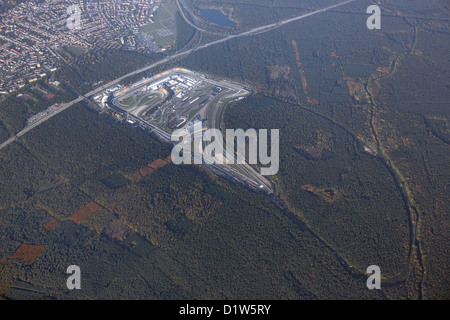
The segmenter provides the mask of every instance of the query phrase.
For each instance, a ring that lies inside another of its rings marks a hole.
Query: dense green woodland
[[[386,276],[394,276],[402,271],[407,260],[409,244],[409,227],[407,215],[401,196],[389,172],[379,160],[364,152],[361,145],[350,135],[341,128],[337,127],[331,123],[293,105],[281,104],[269,99],[250,98],[228,109],[226,123],[233,128],[266,128],[270,127],[279,128],[282,134],[280,146],[280,170],[277,176],[281,197],[294,211],[299,213],[316,232],[355,266],[362,270],[371,261],[376,261]],[[322,147],[328,151],[328,156],[320,159],[311,159],[297,152],[296,147],[310,147]],[[315,194],[301,187],[308,185],[332,190],[337,194],[336,199],[329,202]]]
[[[17,181],[10,193],[2,192],[2,203],[12,204],[1,211],[2,256],[7,257],[13,254],[21,242],[48,245],[33,266],[22,266],[15,260],[8,260],[2,266],[2,281],[20,279],[33,287],[59,298],[193,298],[326,298],[333,298],[333,293],[351,287],[347,297],[383,298],[382,294],[365,290],[364,280],[347,276],[330,251],[307,231],[303,231],[268,200],[252,194],[200,167],[179,167],[169,164],[137,183],[128,182],[112,188],[104,183],[105,178],[118,173],[126,176],[155,157],[167,155],[168,150],[151,137],[139,132],[126,138],[133,128],[110,123],[106,118],[100,119],[85,107],[76,106],[26,137],[22,144],[13,144],[7,153],[2,153],[2,173],[15,175],[2,177],[2,191],[10,189],[8,181]],[[69,261],[77,261],[84,273],[84,291],[68,293],[64,288],[64,269]],[[131,227],[135,233],[125,242],[112,242],[98,233],[104,226],[118,220]],[[94,199],[103,209],[79,224],[68,219],[72,212]],[[55,180],[62,176],[68,184],[42,192],[36,192],[40,184]],[[130,148],[126,151],[102,146],[95,137],[115,135],[116,148]],[[85,145],[85,156],[61,156],[73,148],[76,140]],[[48,157],[43,141],[50,141],[59,146],[66,145],[67,149],[53,147],[53,155]],[[62,223],[49,232],[43,228],[53,218]],[[108,158],[116,154],[115,165],[108,166]],[[13,290],[6,297],[20,297],[20,292]],[[129,139],[140,142],[141,147],[134,147]],[[12,158],[19,159],[24,162],[7,161]],[[31,181],[34,188],[26,189]],[[326,291],[317,289],[327,285]],[[145,145],[149,151],[140,150]]]
[[[253,96],[232,104],[225,112],[223,128],[280,129],[280,172],[273,177],[278,189],[277,201],[286,209],[282,211],[267,197],[253,193],[200,166],[178,166],[163,162],[172,150],[152,135],[115,121],[105,114],[96,114],[84,102],[69,108],[0,151],[0,296],[6,299],[28,298],[223,299],[449,299],[448,247],[449,193],[449,64],[443,58],[448,50],[449,12],[442,1],[383,1],[383,30],[370,32],[365,26],[369,1],[362,1],[255,36],[235,39],[199,51],[148,72],[155,73],[177,65],[247,84],[256,90]],[[45,102],[26,87],[22,93],[30,96],[28,100],[12,95],[0,100],[0,136],[2,141],[21,130],[27,118],[57,101],[68,101],[103,81],[110,80],[161,58],[134,53],[92,51],[75,59],[52,76],[63,84],[57,90],[45,81],[36,85],[56,96]],[[237,31],[318,8],[317,1],[258,1],[220,0],[214,6],[234,9],[232,16],[239,24]],[[199,38],[192,28],[178,18],[177,50],[192,47]],[[66,290],[66,266],[77,263],[83,271],[83,291]],[[23,244],[47,245],[32,264],[10,257]],[[365,268],[374,263],[382,268],[382,290],[367,290]],[[193,8],[209,6],[210,2],[195,0]],[[94,202],[99,207],[91,213],[82,208]],[[76,212],[90,213],[80,221],[72,218]],[[162,161],[164,166],[149,170],[154,161]],[[337,1],[319,2],[322,8]],[[109,233],[113,226],[119,226],[117,234]],[[144,170],[152,172],[136,180]],[[141,75],[125,80],[129,84]],[[203,41],[215,38],[204,34]]]

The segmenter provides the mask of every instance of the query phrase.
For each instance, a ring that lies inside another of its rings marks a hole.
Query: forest
[[[13,144],[2,156],[1,202],[4,206],[0,212],[2,245],[2,272],[3,294],[8,298],[22,298],[28,294],[33,298],[81,299],[86,298],[218,298],[273,297],[294,299],[329,298],[349,286],[348,297],[386,298],[381,294],[365,290],[365,283],[357,277],[348,276],[331,251],[310,233],[301,229],[267,199],[246,191],[200,166],[181,167],[167,163],[134,183],[131,177],[135,171],[166,158],[170,151],[154,138],[129,127],[108,121],[105,115],[97,115],[81,104],[40,127],[19,144]],[[80,292],[70,292],[65,289],[64,270],[67,264],[75,262],[83,269],[84,289]],[[22,254],[16,253],[23,244],[32,247]],[[339,281],[340,285],[331,291],[333,281]],[[81,154],[67,153],[72,149],[77,149]],[[15,181],[15,189],[11,189],[9,181]],[[111,236],[111,227],[115,230],[115,237]],[[318,290],[318,286],[325,286],[327,290]],[[264,282],[256,281],[263,274]],[[286,261],[281,266],[277,261]]]
[[[272,198],[255,194],[201,166],[176,166],[169,161],[170,146],[160,142],[155,136],[117,122],[81,103],[63,112],[0,151],[0,296],[4,298],[121,299],[448,299],[448,212],[449,151],[448,66],[443,59],[449,27],[439,12],[428,18],[423,4],[405,5],[406,1],[386,1],[382,32],[365,29],[367,1],[312,19],[305,19],[263,34],[235,39],[199,51],[151,71],[155,73],[170,66],[181,66],[245,84],[255,89],[255,94],[230,106],[224,114],[223,128],[280,129],[280,172],[273,178],[279,192]],[[75,92],[87,92],[94,85],[159,58],[122,52],[92,53],[77,57],[72,66],[65,66],[52,77],[64,84],[53,99],[65,99]],[[314,1],[248,1],[222,0],[218,5],[233,6],[236,20],[241,20],[244,28],[313,7]],[[0,102],[0,135],[7,136],[20,129],[27,116],[46,107],[33,95],[23,103],[15,95]],[[83,291],[67,291],[64,269],[75,262],[84,270]],[[378,264],[382,271],[382,290],[366,290],[366,266]],[[179,21],[180,48],[189,43],[195,33]],[[197,0],[195,6],[207,6],[207,1]],[[437,0],[429,3],[441,9]],[[124,68],[110,68],[118,63]]]
[[[364,25],[366,19],[364,3],[355,4],[337,12],[327,13],[320,19],[303,20],[281,29],[257,36],[230,41],[201,51],[186,58],[185,63],[188,67],[242,82],[255,88],[258,94],[272,99],[246,99],[227,111],[225,124],[233,127],[276,128],[289,133],[289,144],[284,146],[282,169],[276,179],[280,188],[280,196],[288,206],[325,239],[335,248],[345,248],[348,244],[349,260],[365,256],[350,245],[353,241],[337,244],[347,236],[323,234],[346,229],[356,242],[370,248],[369,240],[379,248],[386,245],[382,259],[390,259],[392,282],[405,284],[408,298],[442,298],[448,296],[448,273],[445,269],[448,253],[444,244],[448,241],[445,230],[448,213],[448,171],[445,162],[449,155],[448,142],[448,72],[439,72],[439,68],[449,69],[441,57],[446,45],[443,39],[448,33],[448,23],[441,20],[447,11],[437,0],[425,7],[417,3],[407,8],[400,2],[390,1],[382,7],[386,15],[383,20],[385,32],[372,32],[357,26]],[[365,226],[361,219],[382,219],[387,219],[376,223],[380,229],[362,233],[349,230],[346,226]],[[336,216],[330,213],[347,212],[366,212],[364,202],[372,214]],[[414,11],[414,18],[400,11],[408,9]],[[343,170],[333,174],[326,167]],[[325,122],[334,129],[323,130]],[[307,195],[316,200],[308,205]],[[347,225],[334,229],[336,222]],[[300,128],[309,128],[302,137]],[[349,200],[360,192],[360,199]],[[345,188],[357,188],[347,194]],[[435,12],[432,20],[426,13]],[[365,237],[375,231],[371,240]],[[289,110],[284,117],[280,110]],[[370,194],[364,194],[365,185]],[[334,174],[338,181],[332,183]],[[317,202],[322,197],[323,206]],[[311,181],[314,172],[318,176]],[[384,243],[388,239],[396,243]],[[306,109],[309,117],[303,116]],[[393,233],[387,237],[388,229]]]

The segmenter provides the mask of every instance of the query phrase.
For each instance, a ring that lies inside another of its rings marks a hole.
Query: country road
[[[216,40],[197,47],[193,49],[190,49],[174,54],[145,67],[138,69],[116,79],[70,102],[64,104],[61,108],[36,122],[31,125],[26,127],[13,137],[0,144],[0,150],[4,148],[17,139],[44,122],[73,105],[98,93],[103,91],[109,87],[113,86],[125,79],[129,77],[146,71],[173,60],[192,53],[198,50],[204,49],[214,45],[228,41],[237,38],[246,37],[267,32],[278,28],[286,24],[290,23],[321,13],[325,12],[330,10],[353,2],[358,0],[349,0],[321,9],[271,24],[251,29],[251,30],[240,33],[241,34],[230,35],[222,39]],[[187,20],[178,1],[177,2],[182,16],[185,21],[201,32],[205,30],[199,28]]]

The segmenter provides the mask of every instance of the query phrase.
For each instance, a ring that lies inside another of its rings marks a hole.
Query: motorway
[[[22,136],[39,125],[51,118],[57,114],[65,110],[75,104],[85,99],[82,95],[76,99],[68,103],[62,104],[58,109],[42,118],[36,121],[32,124],[26,127],[14,136],[7,140],[1,144],[0,145],[0,150],[2,149]]]
[[[168,62],[205,48],[237,38],[246,37],[271,31],[284,25],[290,23],[324,12],[353,2],[357,0],[348,0],[337,4],[305,14],[260,27],[254,28],[248,31],[233,35],[230,35],[222,39],[216,40],[202,45],[195,48],[186,50],[166,57],[154,63],[131,72],[112,81],[72,101],[65,104],[56,111],[28,126],[11,138],[0,144],[0,150],[4,148],[15,140],[49,119],[73,105],[79,102],[103,91],[110,87],[115,86],[123,80],[129,77],[146,71]],[[189,22],[187,22],[199,31],[204,31],[201,29]],[[180,11],[184,19],[186,18],[180,6]]]

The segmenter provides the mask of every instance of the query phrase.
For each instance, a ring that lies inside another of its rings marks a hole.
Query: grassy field
[[[147,93],[141,93],[136,95],[132,95],[124,98],[118,101],[118,103],[122,108],[129,109],[137,107],[140,107],[154,103],[158,100],[162,99],[163,98],[162,94],[159,94],[154,92],[151,92]]]
[[[121,107],[126,108],[130,108],[135,102],[135,100],[133,96],[129,96],[117,102],[119,103]]]
[[[160,96],[156,94],[151,94],[147,95],[147,94],[140,97],[140,101],[138,102],[138,106],[148,105],[154,102],[160,98]]]
[[[172,4],[167,4],[169,5],[159,8],[153,18],[154,23],[149,24],[142,26],[140,30],[145,33],[149,34],[153,37],[156,44],[161,48],[171,46],[175,43],[176,39],[175,11],[175,9]]]
[[[77,46],[67,46],[63,48],[71,55],[71,56],[75,58],[82,55],[83,54],[87,51],[87,49],[83,47]]]

